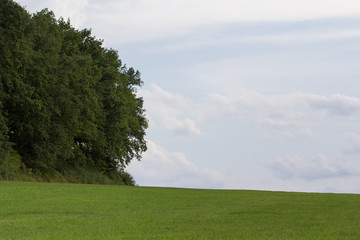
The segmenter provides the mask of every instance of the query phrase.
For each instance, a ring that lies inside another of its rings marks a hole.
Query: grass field
[[[0,239],[5,240],[80,239],[109,239],[113,240],[120,239],[288,239],[360,239],[360,195],[292,193],[251,191],[205,190],[133,187],[43,183],[0,182]]]

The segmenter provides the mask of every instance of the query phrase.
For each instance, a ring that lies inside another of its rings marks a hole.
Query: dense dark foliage
[[[140,159],[142,152],[146,150],[146,143],[144,139],[147,122],[144,112],[142,98],[136,97],[136,87],[142,85],[139,72],[122,64],[116,51],[104,48],[101,41],[95,38],[88,29],[78,30],[72,27],[69,21],[55,19],[53,12],[46,9],[32,15],[12,0],[0,0],[0,177],[10,179],[19,174],[33,175],[43,179],[54,179],[89,182],[90,176],[100,176],[104,181],[133,183],[132,177],[123,170],[134,158]]]

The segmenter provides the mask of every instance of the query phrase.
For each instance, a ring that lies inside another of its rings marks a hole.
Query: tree
[[[4,152],[3,159],[13,150],[13,156],[18,155],[25,167],[40,176],[50,178],[60,175],[65,176],[68,169],[86,169],[103,174],[113,179],[116,174],[124,176],[124,168],[135,158],[140,159],[142,152],[146,150],[145,131],[148,126],[142,98],[137,97],[136,91],[142,84],[139,72],[122,64],[116,51],[112,49],[105,49],[102,45],[102,41],[95,38],[88,29],[77,30],[71,26],[70,21],[56,20],[53,13],[46,9],[32,15],[28,14],[22,7],[10,0],[0,0],[0,80],[0,151]]]

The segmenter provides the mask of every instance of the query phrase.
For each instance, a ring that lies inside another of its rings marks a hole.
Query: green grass
[[[77,239],[112,239],[273,239],[360,239],[360,195],[340,194],[323,194],[245,191],[177,189],[90,185],[43,183],[0,182],[0,239],[8,240]]]

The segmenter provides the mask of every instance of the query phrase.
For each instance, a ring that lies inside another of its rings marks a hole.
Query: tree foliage
[[[31,15],[23,8],[11,0],[0,0],[0,173],[9,172],[5,167],[15,155],[22,168],[44,178],[51,178],[55,176],[65,176],[70,170],[79,169],[100,173],[113,180],[117,174],[129,178],[124,169],[133,158],[140,159],[142,152],[146,150],[146,143],[144,139],[147,122],[142,98],[138,97],[136,93],[137,88],[143,84],[139,72],[122,64],[116,51],[104,48],[102,41],[95,38],[88,29],[78,30],[72,27],[70,23],[61,18],[57,20],[52,12],[46,9]]]

